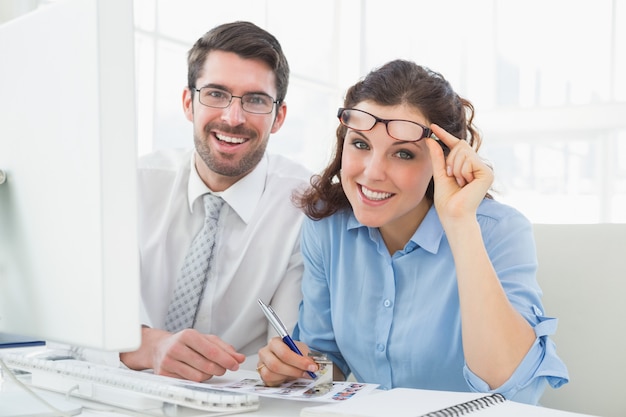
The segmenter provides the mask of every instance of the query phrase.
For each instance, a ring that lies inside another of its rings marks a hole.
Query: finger
[[[454,176],[457,183],[461,186],[465,184],[465,181],[460,174],[463,161],[459,156],[467,144],[467,142],[457,138],[436,124],[431,124],[431,128],[439,140],[447,146],[451,150],[445,160],[445,172],[448,177]]]
[[[265,384],[265,385],[273,387],[278,386],[289,379],[297,378],[295,377],[291,377],[280,372],[275,364],[281,360],[277,356],[276,351],[279,351],[285,347],[285,345],[280,338],[275,337],[264,347],[259,350],[258,354],[259,358],[259,362],[256,369]],[[270,370],[267,366],[268,363],[273,363],[274,371]]]
[[[226,353],[232,356],[238,363],[243,363],[247,357],[245,355],[237,352],[233,345],[227,343],[217,336],[215,335],[204,335],[204,337],[212,343],[213,343],[220,348]]]
[[[236,352],[233,346],[224,342],[218,337],[214,335],[201,335],[202,337],[198,339],[194,339],[190,346],[190,348],[196,351],[200,356],[202,363],[198,365],[200,369],[206,372],[211,372],[215,375],[222,375],[227,370],[235,371],[239,369],[239,364],[245,360],[245,355]]]
[[[471,183],[475,178],[474,175],[474,166],[473,162],[471,158],[466,158],[463,163],[461,169],[461,177],[464,181],[465,184]]]
[[[450,192],[458,187],[458,184],[452,176],[451,168],[447,165],[449,164],[448,160],[450,156],[446,158],[440,145],[433,139],[428,138],[426,143],[429,149],[433,172],[433,178],[436,190],[445,191]]]
[[[436,140],[431,138],[426,138],[426,144],[430,154],[431,162],[433,170],[433,175],[435,178],[440,177],[446,177],[446,164],[444,155],[441,147]]]
[[[263,363],[267,366],[261,371],[267,375],[268,372],[290,378],[297,378],[308,377],[307,371],[316,372],[318,367],[314,360],[307,356],[302,356],[294,352],[279,338],[275,338],[270,341],[269,348],[261,358]],[[309,347],[300,342],[296,342],[303,355],[309,352]]]
[[[468,160],[463,152],[458,152],[458,151],[451,154],[447,161],[447,169],[448,175],[452,176],[461,188],[469,182],[464,174],[466,173]]]
[[[198,382],[208,379],[215,374],[211,371],[201,370],[208,368],[204,363],[205,359],[195,351],[179,340],[170,345],[166,353],[159,362],[158,369],[154,369],[157,374],[192,380]],[[219,368],[215,370],[216,374],[220,372]]]
[[[451,149],[462,140],[457,138],[435,123],[431,123],[430,127],[436,137]]]
[[[319,366],[314,359],[309,356],[310,349],[304,342],[295,341],[295,345],[296,344],[301,354],[289,355],[295,361],[294,366],[304,371],[302,377],[307,378],[311,378],[310,373],[314,373],[319,370]]]
[[[450,175],[453,175],[460,186],[463,186],[472,182],[477,179],[481,172],[489,168],[467,144],[457,146],[451,153],[447,161],[450,171]]]
[[[183,362],[179,362],[175,372],[171,372],[164,370],[160,371],[160,375],[168,376],[192,381],[196,382],[200,382],[205,381],[211,378],[215,375],[220,375],[219,371],[214,372],[204,372]],[[223,371],[221,374],[223,375]]]

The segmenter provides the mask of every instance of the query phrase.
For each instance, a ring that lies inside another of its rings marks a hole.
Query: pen
[[[301,352],[298,348],[293,340],[288,333],[285,326],[271,306],[267,305],[260,299],[258,299],[258,302],[265,315],[276,331],[282,339],[285,344],[294,352],[302,356],[303,356]],[[314,379],[318,378],[316,374],[310,371],[306,372]]]

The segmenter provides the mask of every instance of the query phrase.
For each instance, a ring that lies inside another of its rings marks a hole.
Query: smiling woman
[[[437,73],[406,60],[393,60],[374,70],[348,89],[339,117],[333,158],[297,200],[309,218],[303,222],[302,251],[305,266],[302,285],[303,300],[294,334],[303,352],[316,351],[327,355],[344,375],[353,374],[358,381],[379,384],[385,390],[399,387],[457,391],[497,392],[516,401],[536,403],[549,383],[555,389],[568,381],[568,374],[549,337],[556,325],[556,320],[542,316],[541,292],[535,277],[537,264],[531,224],[519,211],[489,198],[488,192],[494,178],[492,170],[477,153],[481,140],[473,121],[473,105],[456,94],[447,80]],[[278,338],[259,351],[259,360],[267,366],[259,373],[267,384],[275,385],[303,374],[313,362],[283,349]],[[448,150],[423,133],[430,128]]]

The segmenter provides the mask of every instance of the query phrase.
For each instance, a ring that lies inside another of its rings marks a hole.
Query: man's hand
[[[245,359],[245,355],[237,352],[233,347],[214,335],[205,335],[193,329],[186,329],[174,334],[162,330],[143,327],[142,332],[142,342],[140,347],[137,351],[120,354],[120,358],[130,369],[153,369],[156,374],[180,378],[198,382],[206,380],[215,375],[222,375],[228,370],[236,371]]]

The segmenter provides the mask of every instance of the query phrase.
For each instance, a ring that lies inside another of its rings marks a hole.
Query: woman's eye
[[[410,152],[406,151],[402,150],[403,151],[398,151],[396,154],[399,158],[407,160],[411,159],[415,156]]]
[[[355,140],[352,141],[353,146],[358,149],[369,149],[369,146],[364,141],[355,139]]]

